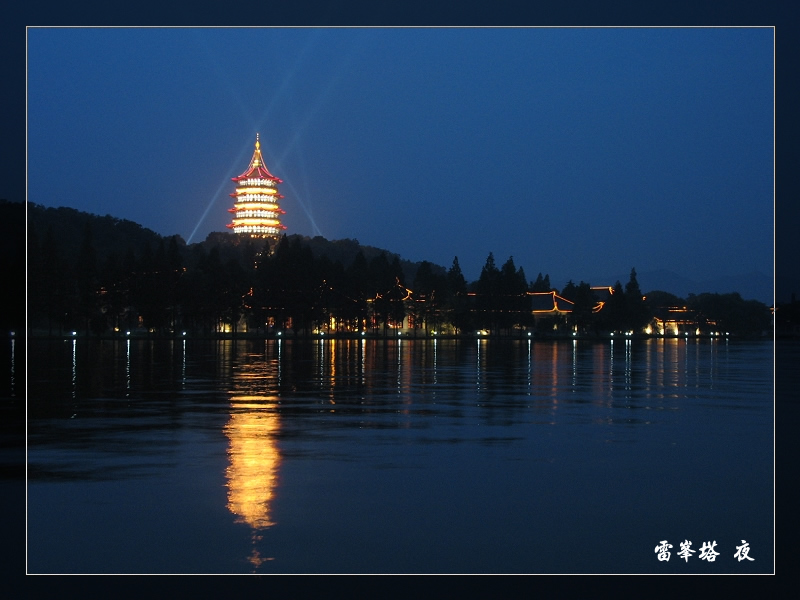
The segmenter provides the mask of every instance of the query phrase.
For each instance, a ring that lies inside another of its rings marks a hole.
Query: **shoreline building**
[[[282,184],[282,180],[270,173],[265,164],[260,149],[260,141],[257,133],[254,152],[247,170],[237,177],[231,179],[238,184],[235,192],[229,195],[234,198],[234,207],[228,210],[234,214],[233,221],[226,226],[235,233],[258,238],[277,238],[286,228],[280,221],[280,216],[286,213],[279,207],[279,200],[285,198],[277,191],[277,185]]]

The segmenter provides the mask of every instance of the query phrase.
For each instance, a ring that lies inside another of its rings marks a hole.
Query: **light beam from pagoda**
[[[354,45],[346,55],[338,67],[332,72],[325,87],[317,97],[316,102],[307,110],[301,123],[293,128],[294,134],[284,148],[283,154],[271,163],[279,171],[284,159],[294,150],[300,146],[299,142],[308,126],[323,106],[325,106],[335,86],[343,79],[343,75],[357,54],[361,50]],[[307,216],[316,235],[324,237],[309,209],[305,205],[297,191],[291,182],[284,182],[283,185],[287,185],[292,194]],[[266,111],[260,122],[264,122],[269,111]]]
[[[313,216],[307,208],[304,202],[302,201],[301,196],[290,182],[284,182],[283,186],[284,185],[288,186],[288,187],[291,192],[292,196],[297,202],[303,210],[308,218],[315,233],[317,235],[324,237]]]
[[[303,200],[304,195],[299,193],[291,181],[285,182],[291,192],[292,196],[297,202],[307,217],[315,235],[324,236],[317,224],[311,211]],[[305,196],[310,196],[308,188],[308,181],[306,175],[306,167],[307,162],[302,152],[302,145],[295,143],[296,149],[295,153],[302,163],[303,179],[305,190]],[[275,161],[276,168],[279,169],[282,162],[286,157],[288,153],[284,153],[284,155]],[[296,135],[292,141],[297,143],[298,139]]]
[[[187,244],[190,244],[198,230],[224,189],[228,188],[229,184],[229,178],[226,178],[221,184],[212,198],[187,240]],[[248,150],[242,149],[239,156],[237,158],[231,165],[228,170],[228,173],[234,173],[237,165],[242,163]]]
[[[218,198],[222,192],[224,188],[228,186],[227,182],[223,182],[218,189],[212,198],[210,202],[197,223],[195,227],[190,235],[187,240],[187,244],[191,243],[194,236],[201,225],[205,219]]]

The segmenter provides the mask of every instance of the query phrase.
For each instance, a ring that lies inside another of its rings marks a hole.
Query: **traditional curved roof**
[[[531,299],[532,309],[534,313],[541,313],[545,312],[562,313],[571,312],[575,304],[552,291],[550,292],[528,292],[527,294]]]
[[[231,179],[237,181],[254,178],[269,179],[279,184],[283,181],[270,173],[263,159],[260,149],[259,133],[257,135],[254,153],[251,159],[248,169],[237,177]]]

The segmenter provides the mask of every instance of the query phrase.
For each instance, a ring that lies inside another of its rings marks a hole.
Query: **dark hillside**
[[[333,264],[338,262],[345,268],[349,268],[359,252],[363,253],[365,260],[369,262],[384,253],[389,261],[399,260],[406,283],[413,282],[420,264],[403,259],[397,254],[377,247],[362,245],[355,239],[328,240],[318,235],[312,238],[297,234],[285,236],[290,243],[298,241],[304,246],[308,246],[316,259],[326,258]],[[239,254],[237,248],[243,245],[251,244],[260,251],[264,243],[257,240],[252,241],[242,240],[235,234],[223,232],[216,232],[209,234],[205,241],[187,246],[191,250],[195,247],[201,247],[207,252],[214,247],[218,247],[222,259]],[[432,270],[435,275],[443,276],[447,273],[444,267],[437,265],[431,265]]]
[[[192,248],[202,248],[207,254],[214,246],[219,248],[220,257],[224,262],[243,251],[242,245],[252,245],[255,250],[262,250],[263,242],[256,240],[242,240],[234,234],[225,232],[216,232],[209,234],[205,241],[187,246],[180,236],[165,237],[132,221],[116,218],[110,215],[100,216],[65,207],[54,208],[28,203],[27,208],[28,232],[41,243],[50,229],[56,246],[64,258],[77,257],[84,238],[87,224],[91,227],[92,241],[97,258],[101,261],[113,254],[120,257],[131,251],[139,257],[146,245],[154,250],[162,241],[167,242],[170,237],[175,237],[183,254],[192,255]],[[368,262],[384,252],[390,262],[398,258],[407,282],[414,280],[419,264],[403,259],[395,253],[375,247],[362,245],[356,240],[348,239],[330,241],[318,236],[312,238],[296,234],[286,236],[290,242],[298,238],[304,246],[309,246],[316,258],[325,257],[333,263],[340,262],[345,269],[350,266],[360,250]],[[433,272],[443,276],[447,269],[433,264]],[[17,221],[24,221],[24,213],[18,210]],[[10,232],[23,230],[11,227]],[[4,211],[11,212],[4,204]],[[245,251],[246,256],[253,252]],[[20,209],[25,205],[18,203]]]
[[[84,238],[87,223],[91,228],[92,240],[98,258],[102,259],[112,254],[123,257],[130,249],[138,254],[146,244],[153,248],[164,238],[157,233],[134,222],[110,216],[99,216],[65,207],[54,208],[28,203],[27,207],[28,231],[38,240],[44,239],[49,229],[52,233],[55,244],[64,257],[76,257]],[[181,246],[185,245],[180,237],[176,235]]]
[[[400,263],[406,282],[410,284],[414,279],[420,264],[406,260],[396,254],[383,249],[360,244],[356,239],[345,239],[330,241],[320,236],[309,238],[305,236],[289,236],[290,238],[299,237],[304,245],[309,245],[316,258],[327,257],[332,263],[339,262],[347,269],[351,264],[360,250],[368,262],[379,256],[381,253],[385,253],[387,258],[390,262],[397,258]],[[444,267],[437,265],[431,265],[432,270],[435,275],[443,276],[447,273]]]

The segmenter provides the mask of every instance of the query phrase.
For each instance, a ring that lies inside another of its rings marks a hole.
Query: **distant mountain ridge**
[[[757,300],[768,305],[773,305],[773,278],[757,271],[699,281],[679,275],[672,270],[663,269],[640,273],[637,270],[637,278],[641,290],[646,294],[651,291],[665,291],[685,299],[691,294],[712,293],[722,294],[736,292],[745,300]],[[610,277],[598,277],[590,280],[591,285],[614,285],[616,281],[620,281],[624,286],[630,277],[630,273]]]

